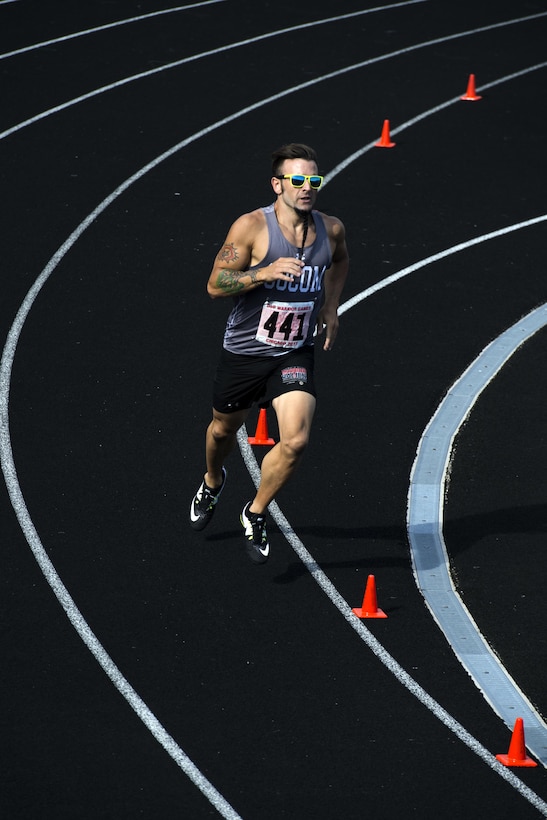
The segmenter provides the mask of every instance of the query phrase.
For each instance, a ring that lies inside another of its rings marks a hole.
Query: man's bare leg
[[[262,514],[280,490],[293,475],[301,460],[308,443],[316,404],[315,398],[310,394],[303,391],[291,391],[274,399],[272,403],[277,416],[280,440],[264,457],[261,467],[261,481],[255,497],[249,507],[250,512]]]
[[[232,414],[222,414],[213,409],[213,418],[206,432],[206,457],[207,469],[203,481],[193,498],[190,507],[190,526],[197,531],[203,530],[209,523],[213,516],[218,500],[223,488],[226,472],[223,468],[223,463],[233,448],[236,440],[237,431],[245,419],[248,411],[243,411]]]
[[[245,410],[227,414],[219,412],[213,409],[213,417],[206,433],[206,459],[207,471],[204,477],[205,483],[210,489],[215,489],[222,484],[222,467],[226,459],[233,449],[236,442],[237,431],[245,421],[249,411]]]

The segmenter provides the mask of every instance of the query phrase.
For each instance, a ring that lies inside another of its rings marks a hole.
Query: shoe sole
[[[263,564],[268,560],[269,556],[269,547],[268,550],[268,554],[264,555],[255,545],[251,543],[247,543],[246,547],[246,551],[248,556],[253,563],[259,564]]]

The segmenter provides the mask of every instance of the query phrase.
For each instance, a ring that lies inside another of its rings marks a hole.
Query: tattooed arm
[[[268,245],[268,233],[263,213],[259,210],[242,216],[232,225],[224,243],[216,257],[207,285],[208,294],[213,298],[237,295],[261,286],[265,282],[270,282],[280,278],[291,282],[293,277],[301,274],[302,261],[292,258],[281,258],[263,267],[255,267],[266,256]],[[249,272],[248,267],[254,267]]]

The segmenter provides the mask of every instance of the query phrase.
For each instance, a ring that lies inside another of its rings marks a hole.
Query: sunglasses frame
[[[297,189],[302,188],[307,180],[309,183],[312,190],[318,190],[323,186],[324,177],[318,174],[307,175],[301,174],[287,174],[283,175],[278,175],[274,178],[281,180],[287,179],[290,180],[292,187]],[[299,177],[303,179],[302,184],[300,185],[295,185],[293,181],[293,177]],[[320,181],[319,185],[317,186],[312,185],[311,180],[314,179],[319,179]]]

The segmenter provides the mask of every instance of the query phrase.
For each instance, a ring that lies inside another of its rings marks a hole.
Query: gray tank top
[[[325,271],[332,265],[332,257],[326,229],[322,217],[317,211],[312,211],[316,232],[314,243],[304,249],[305,265],[301,276],[292,282],[278,280],[272,283],[267,283],[244,294],[234,297],[234,304],[227,321],[223,343],[226,350],[242,355],[279,356],[304,345],[312,344],[316,318],[323,301],[323,287]],[[268,265],[279,258],[292,256],[299,257],[301,249],[289,243],[278,225],[273,203],[263,208],[269,233],[269,244],[267,253],[261,263],[246,270],[255,270]]]

